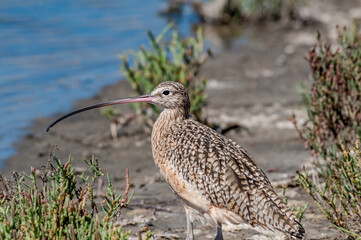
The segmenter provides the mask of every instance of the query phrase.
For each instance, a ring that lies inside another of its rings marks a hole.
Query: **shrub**
[[[206,96],[204,92],[207,82],[205,78],[198,77],[200,68],[209,56],[210,52],[206,53],[204,51],[202,33],[200,29],[197,32],[197,38],[189,37],[183,40],[176,31],[173,31],[170,42],[164,41],[164,36],[168,30],[173,26],[169,24],[161,34],[155,37],[152,32],[148,31],[148,35],[150,40],[150,50],[142,46],[138,52],[129,51],[125,54],[121,55],[123,61],[121,68],[124,75],[136,92],[141,95],[150,93],[154,87],[164,81],[173,81],[182,83],[188,91],[191,101],[191,108],[190,112],[195,116],[197,120],[202,121],[201,111],[206,102]],[[147,109],[151,108],[151,116],[160,112],[156,106],[147,104],[135,104],[136,108],[141,110],[142,113],[147,112]]]
[[[127,188],[124,195],[117,194],[112,185],[109,175],[107,175],[107,191],[102,198],[104,199],[100,204],[104,214],[98,214],[94,191],[94,185],[97,179],[104,176],[95,159],[85,162],[89,165],[90,177],[85,177],[84,174],[76,176],[74,169],[71,165],[71,158],[63,165],[60,160],[53,156],[55,167],[49,162],[48,166],[44,168],[39,178],[33,168],[30,175],[25,174],[21,176],[15,173],[12,181],[7,181],[0,176],[2,185],[0,189],[0,239],[115,239],[124,240],[128,239],[129,232],[125,234],[120,226],[115,226],[113,221],[120,213],[121,209],[128,205],[131,199],[128,195],[129,191],[129,177],[127,171]],[[81,179],[84,185],[83,187],[79,186],[77,179]]]
[[[314,200],[323,215],[338,229],[346,233],[352,237],[356,237],[361,240],[361,151],[359,145],[359,141],[357,141],[354,147],[348,149],[344,149],[343,154],[334,148],[335,151],[328,151],[328,157],[329,161],[323,166],[318,164],[317,167],[318,172],[322,172],[324,178],[319,180],[317,175],[306,172],[307,171],[298,172],[299,180],[302,186],[310,195]]]
[[[238,0],[241,10],[243,16],[250,19],[257,19],[261,20],[263,19],[278,20],[284,18],[294,19],[296,14],[296,8],[305,1],[299,0]]]
[[[304,0],[225,0],[222,5],[219,1],[212,0],[214,1],[208,1],[201,3],[194,3],[194,8],[204,21],[219,22],[225,24],[247,20],[250,21],[256,21],[267,20],[276,21],[282,19],[288,19],[293,20],[297,18],[297,8],[305,2]]]
[[[340,141],[349,146],[355,142],[356,136],[360,136],[361,115],[361,37],[357,33],[357,28],[355,25],[352,31],[346,31],[346,29],[339,30],[339,42],[340,46],[336,51],[332,51],[330,45],[322,43],[320,35],[318,37],[318,45],[314,47],[309,51],[307,61],[308,59],[314,81],[310,93],[304,92],[302,95],[307,111],[309,119],[305,127],[299,131],[301,137],[305,142],[308,148],[317,153],[324,153],[330,145],[336,144],[340,150]]]
[[[351,30],[342,29],[338,28],[338,40],[339,46],[337,50],[332,50],[331,46],[322,42],[318,34],[318,44],[309,51],[308,59],[314,81],[310,92],[304,92],[302,96],[308,113],[308,120],[301,128],[297,127],[295,115],[292,120],[301,138],[314,157],[315,172],[311,174],[305,170],[298,173],[300,182],[304,189],[311,195],[322,212],[335,227],[353,237],[361,238],[361,175],[361,157],[358,141],[360,137],[361,115],[361,37],[358,33],[358,28],[355,24]]]

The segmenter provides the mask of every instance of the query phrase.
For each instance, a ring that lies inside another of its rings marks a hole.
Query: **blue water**
[[[138,49],[140,45],[147,45],[148,39],[145,30],[149,29],[155,33],[159,33],[166,25],[167,21],[156,13],[165,6],[165,2],[160,0],[19,0],[1,0],[0,5],[0,167],[3,161],[15,153],[14,143],[26,134],[26,129],[32,122],[36,118],[70,110],[75,100],[92,96],[106,85],[114,83],[122,78],[119,68],[120,61],[117,55],[128,49]],[[181,34],[190,34],[190,25],[198,20],[190,8],[185,7],[181,18],[177,18],[177,27]]]

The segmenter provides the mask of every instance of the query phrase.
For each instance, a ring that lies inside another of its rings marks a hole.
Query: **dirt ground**
[[[224,45],[220,44],[219,50],[214,58],[209,60],[202,70],[202,75],[210,78],[207,90],[209,98],[206,113],[210,120],[223,126],[229,124],[238,124],[242,128],[228,132],[227,136],[239,143],[252,155],[271,180],[277,192],[281,194],[283,184],[289,185],[286,193],[290,205],[302,206],[308,201],[312,202],[303,190],[294,186],[296,171],[309,163],[310,159],[288,118],[292,113],[296,113],[300,120],[305,119],[306,115],[299,96],[296,92],[296,86],[309,79],[309,68],[304,58],[309,47],[316,42],[316,30],[320,30],[329,38],[334,38],[334,23],[345,24],[351,15],[360,14],[353,7],[356,1],[344,1],[342,5],[334,1],[315,1],[315,6],[305,9],[303,13],[313,20],[308,24],[292,23],[254,27],[242,26],[242,33],[245,40]],[[17,144],[18,154],[9,159],[1,173],[8,176],[11,171],[29,171],[31,166],[38,168],[46,164],[51,146],[57,144],[61,151],[54,153],[64,160],[71,154],[74,159],[73,163],[76,167],[85,168],[84,160],[94,154],[99,160],[103,171],[110,173],[117,188],[124,189],[125,168],[130,168],[130,177],[135,194],[129,208],[124,211],[119,221],[126,230],[132,229],[132,239],[137,239],[137,230],[145,226],[156,234],[156,239],[185,239],[186,223],[184,210],[160,175],[152,160],[150,137],[150,132],[135,121],[125,128],[119,130],[120,139],[116,141],[111,140],[108,120],[101,116],[97,109],[70,118],[53,128],[49,134],[45,132],[47,125],[57,117],[38,119],[30,129],[31,133],[26,136],[23,141]],[[307,239],[342,239],[323,216],[319,214],[315,205],[311,204],[304,216],[302,223],[306,229]],[[75,108],[105,100],[129,96],[133,94],[129,85],[123,80],[114,85],[107,87],[93,98],[77,102]],[[229,240],[238,239],[282,239],[283,235],[261,233],[248,227],[230,228],[224,227],[224,238]],[[214,239],[216,232],[212,227],[195,224],[196,239]],[[221,29],[205,27],[205,38],[215,44],[228,35]],[[132,111],[126,106],[116,107],[125,114]]]

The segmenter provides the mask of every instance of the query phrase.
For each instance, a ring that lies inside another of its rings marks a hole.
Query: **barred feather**
[[[182,203],[192,214],[193,218],[215,225],[224,224],[238,224],[245,223],[267,229],[281,231],[289,234],[295,238],[302,239],[305,233],[303,228],[293,213],[276,194],[264,172],[258,167],[251,156],[240,146],[236,143],[206,126],[188,117],[189,105],[189,99],[182,85],[170,82],[166,82],[157,87],[151,94],[161,93],[165,89],[171,89],[174,93],[183,92],[179,95],[173,94],[174,101],[186,103],[172,108],[166,106],[154,126],[152,136],[153,157],[163,176]]]

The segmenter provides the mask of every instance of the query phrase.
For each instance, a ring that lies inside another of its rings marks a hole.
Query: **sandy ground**
[[[217,53],[216,57],[208,61],[202,70],[202,74],[210,79],[207,89],[209,101],[205,112],[211,121],[222,125],[238,123],[243,128],[228,132],[227,136],[239,143],[252,155],[271,180],[277,192],[281,193],[283,184],[289,185],[286,193],[290,205],[303,206],[307,201],[311,201],[303,190],[294,186],[295,178],[295,171],[310,161],[309,156],[288,118],[294,111],[301,120],[306,117],[300,98],[296,92],[296,86],[308,79],[309,71],[307,63],[304,59],[308,48],[315,42],[316,28],[331,36],[329,24],[321,19],[309,25],[291,24],[272,25],[256,28],[244,28],[244,34],[248,40],[244,43],[238,43]],[[109,172],[117,188],[124,189],[125,168],[129,168],[131,181],[135,194],[132,203],[119,220],[125,229],[132,229],[132,238],[137,239],[137,229],[146,226],[156,234],[156,239],[185,239],[185,215],[182,207],[161,177],[152,160],[150,138],[150,133],[135,121],[125,128],[119,130],[120,139],[116,141],[111,140],[108,120],[101,116],[97,109],[70,118],[55,127],[49,134],[45,132],[47,126],[55,117],[38,119],[30,129],[31,133],[26,136],[23,141],[17,144],[18,154],[9,159],[1,173],[8,176],[11,171],[29,171],[31,166],[38,168],[46,164],[50,148],[56,144],[61,150],[55,154],[65,160],[71,154],[74,160],[73,165],[84,168],[83,159],[87,159],[93,154],[98,158],[104,172]],[[303,224],[306,230],[308,239],[335,239],[339,237],[324,217],[319,214],[315,206],[311,205],[305,214]],[[105,100],[129,96],[133,94],[128,84],[122,81],[106,88],[93,98],[77,102],[75,108]],[[262,234],[252,229],[241,227],[237,229],[224,228],[224,239],[282,239],[283,235]],[[197,239],[213,239],[216,232],[212,227],[195,224],[195,234]],[[205,28],[206,38],[217,43],[220,37],[213,28]],[[352,10],[350,2],[347,9],[333,10],[336,17]],[[132,111],[126,106],[119,106],[120,111],[125,114]],[[308,14],[312,15],[313,9],[308,9]]]

